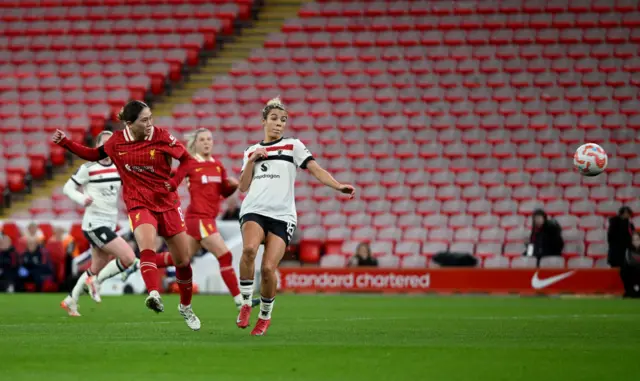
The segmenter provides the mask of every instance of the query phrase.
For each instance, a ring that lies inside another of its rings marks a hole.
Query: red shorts
[[[198,241],[199,241],[217,232],[217,227],[215,219],[204,219],[197,217],[187,217],[186,222],[187,230],[188,234]]]
[[[155,227],[158,235],[164,237],[171,237],[186,230],[184,218],[181,208],[179,206],[178,208],[162,212],[156,212],[141,208],[135,209],[128,212],[130,226],[133,232],[139,225],[146,224],[150,224]]]

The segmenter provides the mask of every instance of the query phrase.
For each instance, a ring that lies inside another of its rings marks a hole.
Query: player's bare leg
[[[78,303],[80,295],[85,291],[87,279],[100,271],[107,263],[108,259],[102,256],[96,248],[92,248],[91,252],[92,256],[91,266],[87,271],[83,272],[77,281],[71,292],[60,304],[61,307],[66,310],[69,316],[81,316],[78,311],[79,305]]]
[[[192,237],[192,243],[195,243],[195,250],[191,250],[192,254],[197,252],[201,246],[214,255],[219,262],[221,276],[224,282],[231,294],[238,309],[240,309],[242,305],[242,296],[240,290],[237,276],[232,264],[233,260],[233,257],[229,249],[226,245],[220,233],[216,232],[202,239],[199,244]],[[252,302],[252,308],[259,304],[259,299],[254,299]]]
[[[247,221],[242,226],[243,251],[240,263],[240,289],[243,300],[243,304],[238,315],[236,323],[239,328],[247,328],[250,324],[250,317],[254,284],[255,266],[255,260],[259,247],[265,238],[264,231],[260,225],[253,221]]]
[[[192,294],[192,270],[190,262],[191,261],[190,242],[191,237],[185,232],[181,232],[173,236],[165,239],[169,248],[176,270],[176,276],[180,294],[180,303],[178,307],[179,312],[183,317],[187,325],[193,330],[199,330],[201,326],[201,322],[193,311],[191,306]]]
[[[112,277],[130,268],[135,266],[137,260],[133,251],[127,242],[122,237],[118,237],[97,250],[101,258],[109,258],[114,255],[117,258],[106,264],[103,269],[99,271],[98,275],[94,275],[87,278],[86,283],[88,291],[92,299],[97,302],[101,302],[101,298],[99,293],[100,285],[103,281]]]
[[[157,272],[156,258],[156,254],[155,250],[157,233],[156,229],[152,224],[142,224],[136,227],[134,234],[137,243],[140,250],[140,271],[149,295],[145,301],[146,307],[158,313],[165,311],[160,295]]]
[[[271,315],[277,290],[277,275],[276,273],[278,266],[284,255],[286,250],[286,244],[282,238],[270,232],[266,237],[265,246],[261,268],[261,298],[259,320],[250,334],[260,336],[265,334],[271,322]]]

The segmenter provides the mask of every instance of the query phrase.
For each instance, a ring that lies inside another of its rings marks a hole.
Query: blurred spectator
[[[30,238],[35,238],[38,243],[42,243],[44,239],[44,235],[35,222],[33,222],[28,225],[27,230],[23,235],[22,239],[24,239],[26,244],[26,240]]]
[[[610,219],[607,237],[609,247],[608,252],[608,262],[611,267],[621,267],[624,263],[625,254],[627,249],[631,247],[632,239],[632,234],[635,230],[634,224],[630,221],[634,214],[628,206],[624,206],[619,209],[618,215]]]
[[[7,236],[0,234],[0,292],[11,290],[15,287],[15,283],[18,267],[18,256],[15,249],[12,244],[11,239]]]
[[[620,276],[624,286],[625,290],[624,296],[627,297],[640,298],[640,233],[635,230],[632,234],[631,243],[626,253],[626,255],[620,268]]]
[[[240,208],[239,205],[237,198],[232,196],[227,199],[226,204],[226,208],[225,212],[222,216],[222,220],[231,220],[238,221],[239,219]]]
[[[21,266],[18,271],[18,289],[24,292],[26,283],[31,282],[35,284],[37,292],[41,292],[45,278],[52,273],[49,260],[47,259],[48,255],[41,246],[36,238],[31,237],[26,240],[26,251],[21,255],[20,260]]]
[[[564,246],[564,242],[561,234],[562,229],[557,221],[548,218],[547,214],[541,209],[535,209],[532,216],[533,220],[532,228],[526,254],[528,256],[533,256],[539,259],[546,256],[561,256]]]
[[[354,256],[351,257],[348,264],[350,266],[377,266],[378,264],[377,260],[371,256],[371,250],[369,244],[365,242],[361,242],[357,247]]]
[[[66,232],[64,228],[60,227],[55,227],[53,236],[48,241],[45,247],[51,259],[54,275],[56,283],[61,284],[65,283],[67,279],[72,273],[72,263],[75,252],[78,250],[71,236],[65,234]]]
[[[39,245],[44,242],[44,235],[35,222],[31,222],[27,227],[26,231],[23,234],[19,240],[16,246],[16,251],[20,252],[24,251],[27,243],[27,239],[35,239]]]

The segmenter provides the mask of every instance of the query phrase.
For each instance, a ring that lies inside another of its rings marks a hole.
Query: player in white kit
[[[82,228],[85,236],[91,244],[92,252],[91,267],[81,275],[72,291],[61,303],[61,307],[65,309],[70,316],[80,316],[78,309],[78,298],[86,288],[90,295],[96,302],[100,302],[99,288],[101,282],[136,265],[137,261],[135,254],[126,241],[115,233],[118,214],[117,202],[120,193],[121,181],[117,170],[109,158],[95,162],[83,163],[75,174],[68,180],[63,189],[63,193],[78,204],[85,206]],[[103,145],[113,134],[108,131],[103,131],[96,138],[96,147]],[[116,256],[114,260],[108,262],[110,256]],[[83,192],[78,191],[79,186],[83,186]]]
[[[262,113],[264,132],[264,141],[251,146],[245,151],[241,176],[239,180],[239,191],[248,192],[242,204],[240,214],[243,243],[243,252],[240,264],[240,288],[243,299],[243,304],[236,322],[238,327],[245,328],[250,325],[251,303],[256,255],[260,245],[264,243],[264,252],[261,267],[261,298],[259,319],[251,334],[256,335],[263,335],[269,328],[277,285],[276,270],[296,228],[297,216],[295,204],[294,187],[297,167],[306,169],[323,184],[352,197],[356,194],[353,186],[339,183],[315,161],[311,153],[299,139],[283,137],[288,118],[286,108],[278,97],[268,102]]]

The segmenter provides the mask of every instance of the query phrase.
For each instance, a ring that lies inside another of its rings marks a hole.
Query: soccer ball
[[[574,155],[574,161],[573,159],[574,166],[583,176],[595,176],[601,173],[606,169],[608,162],[608,156],[604,149],[598,145],[593,143],[588,143],[580,146],[576,151]]]

